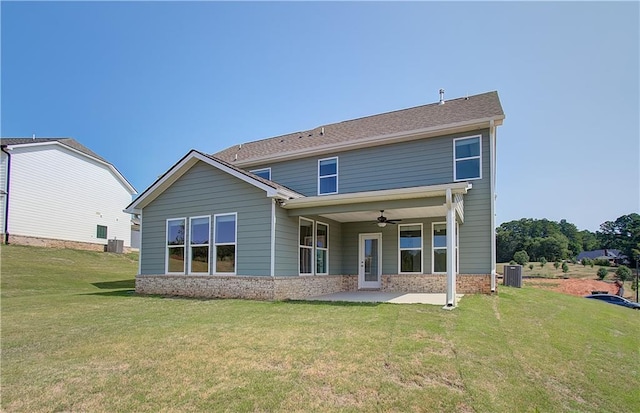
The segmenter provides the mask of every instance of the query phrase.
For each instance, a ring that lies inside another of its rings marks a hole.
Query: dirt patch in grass
[[[612,283],[609,282],[596,280],[574,278],[576,279],[527,279],[523,280],[523,284],[529,286],[563,293],[578,296],[584,296],[592,293],[592,291],[606,291],[613,294],[617,291],[617,287]]]

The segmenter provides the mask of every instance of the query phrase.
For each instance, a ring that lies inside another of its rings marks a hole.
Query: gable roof
[[[50,142],[58,142],[69,147],[99,160],[109,163],[109,162],[72,138],[58,137],[59,138],[53,137],[49,138],[2,138],[1,141],[2,145],[12,146],[43,143]]]
[[[78,152],[85,156],[93,158],[101,163],[105,164],[116,176],[132,194],[136,194],[138,192],[131,184],[118,170],[115,166],[102,157],[72,138],[61,137],[35,138],[14,138],[0,138],[0,145],[4,147],[27,146],[38,146],[50,144],[57,145],[62,145],[67,147],[76,152]]]
[[[496,91],[466,97],[448,100],[443,104],[436,103],[320,126],[313,129],[232,146],[213,155],[217,158],[244,167],[274,160],[280,160],[341,149],[355,148],[358,144],[369,146],[387,144],[390,140],[406,135],[453,132],[456,128],[460,129],[477,127],[480,122],[488,126],[490,120],[494,121],[496,126],[501,124],[505,116]]]
[[[215,157],[196,150],[192,149],[142,193],[131,204],[126,207],[125,212],[132,213],[137,213],[160,195],[198,162],[201,161],[254,186],[265,191],[267,197],[285,199],[289,199],[302,197],[304,196],[284,186],[237,167]]]

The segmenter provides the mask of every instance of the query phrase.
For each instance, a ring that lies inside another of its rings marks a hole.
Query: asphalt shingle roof
[[[97,154],[78,142],[74,138],[55,137],[51,138],[0,138],[0,145],[11,145],[32,144],[37,143],[52,142],[56,141],[69,147],[107,163],[109,162]]]
[[[312,152],[315,147],[344,143],[361,139],[442,126],[463,122],[494,117],[505,117],[496,90],[478,95],[448,100],[442,106],[438,102],[430,104],[336,123],[319,126],[313,129],[246,143],[241,146],[235,145],[213,155],[217,158],[229,162],[241,162],[273,155],[307,150]]]

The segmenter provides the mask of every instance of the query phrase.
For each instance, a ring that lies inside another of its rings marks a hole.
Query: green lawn
[[[637,412],[640,406],[640,311],[531,288],[500,288],[498,296],[465,296],[455,311],[443,311],[439,306],[300,302],[259,302],[240,300],[202,300],[137,296],[132,292],[137,256],[13,246],[1,247],[1,411],[5,412],[69,411],[74,412],[332,411],[535,412]]]

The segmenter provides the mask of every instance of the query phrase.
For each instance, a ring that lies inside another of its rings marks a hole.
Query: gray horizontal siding
[[[276,275],[281,276],[295,276],[299,275],[299,243],[298,234],[299,216],[291,217],[287,215],[287,211],[281,208],[277,208],[276,215],[277,224],[276,229]],[[305,215],[304,218],[321,222],[329,226],[329,275],[343,275],[342,230],[342,224],[332,220],[317,216],[309,215]]]
[[[162,274],[165,268],[166,238],[166,220],[172,218],[203,216],[211,216],[212,222],[211,231],[213,231],[213,214],[237,213],[237,244],[236,248],[237,262],[236,273],[242,275],[257,275],[266,276],[270,275],[270,238],[271,200],[267,198],[265,192],[200,161],[188,171],[156,199],[143,209],[141,251],[141,274]],[[213,255],[213,247],[210,253]]]
[[[448,183],[453,181],[453,138],[483,134],[483,145],[488,151],[488,130],[458,134],[341,152],[315,157],[311,157],[283,162],[253,166],[249,169],[271,168],[273,180],[307,196],[317,196],[317,164],[319,159],[337,156],[339,160],[339,193],[347,193]],[[488,165],[489,152],[483,152],[483,162]]]

